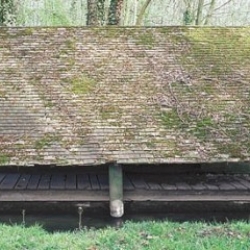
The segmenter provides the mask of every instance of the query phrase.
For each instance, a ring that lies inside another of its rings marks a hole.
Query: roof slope
[[[74,164],[81,165],[101,164],[111,161],[122,163],[147,163],[245,161],[250,161],[250,28],[215,28],[171,27],[143,28],[122,27],[84,28],[0,28],[0,165],[24,165],[45,164],[68,165]]]

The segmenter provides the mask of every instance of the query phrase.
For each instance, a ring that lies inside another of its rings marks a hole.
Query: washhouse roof
[[[0,165],[30,166],[35,165],[97,165],[115,161],[122,164],[140,164],[222,162],[250,161],[250,28],[244,27],[232,28],[190,27],[58,27],[15,28],[1,27],[0,32]]]

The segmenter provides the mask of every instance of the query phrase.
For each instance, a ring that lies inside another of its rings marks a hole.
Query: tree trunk
[[[125,0],[111,0],[110,3],[108,18],[108,24],[111,25],[119,25],[120,23],[122,13],[122,9],[124,1]]]
[[[97,0],[87,0],[87,20],[86,24],[89,25],[98,25],[98,13],[97,4]]]
[[[105,9],[104,4],[105,6],[105,0],[87,0],[87,25],[96,25],[94,26],[104,25],[105,23]]]
[[[198,5],[196,18],[195,23],[195,25],[200,25],[201,23],[202,14],[204,2],[204,0],[199,0]]]
[[[105,19],[105,0],[98,0],[97,4],[97,8],[98,18],[99,25],[104,25],[106,20]]]

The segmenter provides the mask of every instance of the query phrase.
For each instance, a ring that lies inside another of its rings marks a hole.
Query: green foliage
[[[34,26],[38,25],[47,26],[69,26],[74,24],[74,19],[75,17],[66,7],[63,0],[54,0],[52,1],[48,0],[44,0],[39,3],[35,3],[31,4],[31,1],[23,1],[20,5],[16,16],[17,24],[23,26]],[[30,6],[36,6],[35,7]]]
[[[190,11],[188,10],[186,10],[183,15],[183,21],[184,25],[188,25],[192,24],[193,20],[193,17]]]
[[[14,22],[15,20],[15,4],[14,0],[0,0],[0,26],[4,25],[8,25]]]
[[[109,24],[120,24],[124,25],[147,24],[148,26],[161,25],[175,25],[190,24],[195,19],[190,16],[197,14],[197,7],[196,1],[187,0],[183,1],[164,1],[160,0],[156,1],[145,0],[133,1],[135,0],[124,1],[124,5],[121,18],[119,15],[121,8],[116,4],[121,1],[113,0],[100,0],[92,1],[94,5],[93,9],[98,11],[93,15],[97,17],[96,25],[104,25],[109,22]],[[8,25],[45,26],[52,26],[85,25],[89,13],[87,13],[87,1],[79,0],[70,0],[66,1],[60,0],[41,0],[37,1],[27,0],[21,0],[17,1],[11,0],[2,0],[5,4],[4,11],[0,12],[0,18],[2,15],[2,22]],[[249,1],[241,1],[238,7],[230,1],[227,1],[227,4],[218,5],[220,1],[216,1],[216,6],[210,8],[210,3],[204,4],[201,14],[202,24],[209,18],[209,25],[249,25]],[[6,15],[7,11],[15,15]],[[219,7],[218,11],[214,11],[215,7]],[[147,4],[152,2],[155,4]],[[183,13],[187,9],[189,10]]]

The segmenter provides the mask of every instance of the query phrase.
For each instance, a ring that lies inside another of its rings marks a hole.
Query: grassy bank
[[[95,230],[84,230],[77,232],[63,232],[49,233],[38,226],[29,227],[27,228],[15,225],[11,226],[0,224],[0,250],[25,249],[47,250],[64,249],[70,249],[74,250],[83,249],[89,250],[122,249],[128,250],[133,249],[172,250],[192,250],[197,249],[201,250],[206,249],[222,250],[227,249],[234,250],[246,250],[250,249],[250,224],[242,222],[220,224],[196,223],[151,222],[135,223],[130,222],[125,224],[120,229],[111,228]]]

